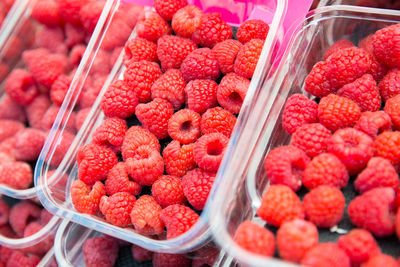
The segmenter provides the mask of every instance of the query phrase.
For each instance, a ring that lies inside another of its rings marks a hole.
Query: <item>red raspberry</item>
[[[229,138],[224,135],[220,133],[211,133],[202,136],[198,139],[194,145],[193,152],[195,161],[199,167],[206,171],[217,172],[220,164],[224,155],[225,151],[229,141]]]
[[[60,107],[54,104],[53,103],[46,111],[43,115],[42,119],[41,120],[41,129],[46,131],[51,129],[55,120],[60,109]],[[65,124],[65,129],[73,133],[75,132],[75,112],[72,112],[69,117],[68,120],[64,117],[60,124]]]
[[[397,189],[395,202],[396,206],[395,208],[397,209],[395,221],[395,226],[396,234],[399,239],[400,235],[400,213],[398,208],[399,206],[399,189]]]
[[[39,130],[31,128],[27,128],[20,131],[15,135],[16,139],[15,144],[15,155],[17,160],[29,161],[33,161],[37,160],[46,139],[46,134]]]
[[[171,35],[163,35],[157,42],[157,55],[161,63],[161,66],[164,72],[170,69],[179,69],[184,59],[193,51],[197,49],[197,45],[189,39]]]
[[[196,209],[201,211],[204,208],[215,179],[215,173],[210,173],[198,168],[195,169],[188,172],[186,175],[182,177],[182,181],[183,191],[190,204]]]
[[[43,94],[38,96],[37,96],[30,105],[26,107],[26,112],[28,119],[29,125],[33,128],[41,129],[42,119],[47,111],[51,104],[50,100],[47,95]]]
[[[174,31],[176,35],[187,38],[191,38],[193,34],[198,28],[200,26],[201,18],[203,14],[202,10],[196,6],[192,5],[187,6],[182,8],[177,11],[173,16],[171,24]]]
[[[66,37],[64,42],[68,47],[72,47],[81,43],[84,43],[85,41],[86,34],[82,26],[78,26],[68,23],[66,23],[64,27]]]
[[[201,114],[205,112],[207,109],[215,107],[217,104],[217,93],[218,85],[215,81],[209,80],[193,80],[188,83],[185,88],[185,92],[187,96],[187,104],[190,109]]]
[[[8,224],[10,209],[10,208],[6,202],[4,200],[0,199],[0,226],[2,226]],[[1,256],[0,258],[1,260]]]
[[[124,49],[124,55],[123,59],[124,65],[128,67],[132,62],[137,62],[143,60],[154,62],[157,62],[158,59],[156,54],[157,50],[157,45],[153,42],[140,38],[134,38],[136,39],[131,39],[126,42]]]
[[[318,111],[318,104],[313,101],[308,99],[306,96],[299,94],[294,94],[288,98],[284,107],[282,121],[282,126],[289,134],[293,134],[298,128],[305,124],[310,123],[314,123],[318,121],[317,115]]]
[[[58,1],[59,5],[61,18],[65,21],[71,23],[75,25],[81,25],[80,15],[80,11],[82,7],[86,5],[89,1],[90,0],[60,0]]]
[[[191,259],[189,259],[186,255],[182,254],[167,254],[155,252],[153,255],[153,259],[152,261],[153,267],[190,267],[191,265]]]
[[[379,90],[383,100],[385,102],[389,99],[399,94],[400,94],[400,69],[393,69],[387,73],[380,82],[379,85]]]
[[[218,102],[222,107],[231,112],[235,114],[239,113],[243,102],[246,96],[246,94],[250,84],[249,80],[238,75],[234,73],[230,73],[223,77],[219,85],[217,92],[217,98]]]
[[[143,195],[136,201],[134,205],[130,214],[131,221],[136,231],[141,234],[146,235],[154,235],[161,234],[164,230],[164,225],[160,218],[160,213],[161,215],[162,208],[152,196],[147,195]]]
[[[212,133],[221,133],[229,138],[231,134],[236,123],[236,117],[226,110],[220,107],[214,107],[216,108],[211,108],[206,111],[202,116],[201,123],[201,130],[204,135]]]
[[[235,233],[234,238],[235,243],[244,249],[253,253],[261,255],[268,257],[272,257],[275,251],[275,238],[272,232],[265,228],[248,220],[246,220],[240,224]]]
[[[190,229],[197,221],[199,217],[193,210],[188,207],[179,204],[175,204],[167,207],[163,209],[160,215],[161,220],[163,221],[167,229],[167,239],[171,239],[176,237],[184,233]]]
[[[370,71],[367,73],[370,73],[377,82],[377,83],[381,81],[388,72],[388,68],[384,65],[378,62],[376,58],[374,56],[373,59]]]
[[[325,61],[326,60],[327,60],[329,56],[342,49],[349,48],[354,46],[352,42],[348,40],[343,39],[343,40],[336,41],[336,42],[326,49],[326,50],[323,57]]]
[[[82,126],[91,110],[91,108],[86,108],[79,110],[76,115],[75,125],[75,129],[76,128],[78,132],[79,130]]]
[[[40,217],[41,209],[37,206],[34,204],[30,202],[25,200],[18,203],[13,206],[12,207],[10,211],[9,218],[9,223],[12,228],[16,234],[20,237],[23,237],[24,231],[28,223],[32,220],[37,219]]]
[[[344,250],[349,257],[351,261],[354,266],[358,266],[366,262],[370,258],[375,255],[380,253],[380,249],[374,238],[371,233],[365,230],[361,229],[354,229],[347,234],[339,237],[337,244],[342,250]]]
[[[281,184],[285,185],[289,187],[295,191],[299,190],[302,184],[303,172],[310,160],[305,153],[300,149],[294,146],[284,146],[278,147],[274,149],[269,152],[265,159],[264,166],[267,175],[271,184]]]
[[[143,61],[134,62],[130,64],[124,73],[124,81],[126,82],[127,86],[130,90],[133,90],[138,99],[140,103],[144,103],[151,100],[151,88],[153,84],[161,75],[161,71],[159,67],[156,63],[143,60]]]
[[[220,13],[215,12],[211,13],[206,13],[201,16],[200,24],[196,31],[193,33],[192,38],[193,41],[201,46],[211,48],[218,43],[231,38],[233,34],[231,27],[223,20]]]
[[[44,0],[36,2],[32,9],[31,14],[32,18],[33,18],[38,21],[38,22],[47,26],[57,26],[60,24],[61,20],[59,7],[59,3],[57,1],[51,0]]]
[[[100,266],[109,267],[113,267],[118,257],[118,243],[115,239],[103,236],[96,236],[98,237],[88,238],[83,245],[82,250],[83,257],[86,267],[93,267]]]
[[[242,46],[242,45],[239,41],[231,39],[229,39],[222,42],[216,44],[212,49],[217,60],[219,64],[220,71],[224,74],[227,74],[234,71],[234,64],[236,57]]]
[[[40,223],[41,225],[45,225],[49,223],[49,222],[53,217],[53,215],[45,209],[42,209],[40,217]]]
[[[91,74],[94,75],[103,75],[107,77],[107,76],[110,72],[112,67],[110,64],[111,53],[105,50],[101,49],[97,52],[95,59],[94,57],[93,65],[91,67]],[[100,85],[101,89],[103,84]]]
[[[334,70],[331,64],[325,61],[320,61],[315,64],[310,72],[307,76],[305,80],[305,91],[315,96],[320,98],[336,92],[337,88],[334,88],[328,79],[330,73]]]
[[[77,45],[72,48],[70,53],[69,54],[69,62],[71,66],[78,67],[83,57],[84,53],[86,50],[86,45]]]
[[[270,185],[264,193],[261,200],[261,205],[257,211],[257,215],[270,224],[278,227],[284,222],[293,220],[297,218],[302,219],[305,217],[304,209],[299,197],[295,194],[293,190],[288,187],[284,185]]]
[[[154,6],[156,10],[161,17],[167,21],[171,21],[173,17],[174,14],[180,9],[184,7],[188,4],[187,0],[155,0],[154,2]]]
[[[0,143],[0,153],[7,155],[10,158],[15,160],[15,142],[16,138],[14,137],[10,137]]]
[[[368,162],[374,154],[374,148],[373,139],[364,133],[352,128],[339,129],[341,130],[336,131],[328,141],[327,151],[333,154],[340,159],[347,169],[350,175],[358,174],[362,169],[366,166]]]
[[[252,39],[258,39],[265,40],[268,34],[269,30],[269,25],[264,22],[264,21],[257,19],[250,19],[241,24],[239,28],[237,33],[237,37],[240,42],[244,44],[251,40]]]
[[[112,50],[125,44],[129,37],[132,32],[133,28],[130,27],[126,20],[116,17],[111,23],[109,26],[108,31],[107,29],[108,34],[104,35],[104,37],[102,41],[102,48],[108,50]]]
[[[399,33],[400,25],[396,24],[384,28],[376,32],[373,37],[373,51],[374,55],[378,60],[380,62],[391,68],[400,67],[400,53],[399,46],[400,48],[400,43],[398,39],[400,35]]]
[[[316,227],[313,223],[300,219],[295,219],[295,220],[286,222],[282,224],[277,233],[277,244],[279,252],[280,257],[285,260],[297,263],[299,263],[307,252],[318,244],[318,231]]]
[[[119,153],[127,130],[127,125],[125,120],[118,118],[107,118],[95,131],[92,137],[93,143],[104,146],[110,149],[115,153]]]
[[[363,132],[367,134],[371,137],[374,138],[379,134],[385,131],[387,131],[391,130],[391,120],[389,115],[383,111],[377,111],[375,112],[366,112],[362,113],[360,118],[357,122],[354,128]]]
[[[128,158],[133,157],[137,154],[137,151],[140,146],[147,145],[151,146],[152,149],[158,151],[160,150],[160,145],[158,139],[149,131],[145,129],[140,126],[133,126],[128,129],[125,136],[121,149],[122,155],[125,162]]]
[[[35,84],[34,78],[31,74],[24,70],[20,69],[15,69],[8,77],[5,85],[5,89],[8,95],[16,102],[21,105],[26,105],[30,104],[39,93],[39,91]]]
[[[214,266],[216,263],[220,254],[220,250],[217,248],[212,244],[203,247],[196,251],[194,255],[192,263],[192,267]]]
[[[181,179],[179,177],[168,175],[164,175],[157,179],[152,186],[152,195],[157,202],[164,208],[170,205],[177,204],[185,204],[185,200],[184,190]]]
[[[54,53],[67,54],[68,50],[67,46],[64,42],[64,32],[62,28],[60,27],[52,27],[50,28],[46,27],[39,30],[41,31],[37,33],[35,40],[37,46],[39,47],[48,49],[50,52]]]
[[[164,163],[165,161],[166,172],[170,175],[174,175],[180,177],[184,175],[189,171],[196,167],[196,163],[194,159],[193,150],[194,144],[181,145],[179,141],[173,140],[164,148],[163,153]]]
[[[14,120],[22,122],[26,122],[26,116],[23,107],[16,103],[8,94],[4,94],[1,101],[0,102],[0,119],[7,119]],[[40,98],[40,96],[37,96],[32,103],[34,103],[36,99]],[[28,118],[29,116],[29,110],[28,113],[27,111]],[[27,109],[28,111],[29,107],[28,105]]]
[[[138,37],[146,39],[150,41],[156,41],[163,35],[167,34],[171,34],[171,28],[169,24],[158,14],[154,11],[150,10],[146,10],[141,13],[138,19],[136,26],[136,32]]]
[[[328,139],[332,136],[331,132],[327,129],[320,123],[312,123],[310,124],[305,124],[301,126],[294,132],[292,136],[290,145],[296,146],[304,151],[308,156],[312,158],[326,151],[327,143]]]
[[[237,55],[234,65],[234,69],[235,73],[246,78],[251,79],[253,75],[257,65],[262,49],[264,45],[264,40],[257,39],[253,39],[248,42],[242,46]]]
[[[375,152],[375,156],[377,156],[382,157],[387,159],[392,163],[395,168],[398,168],[400,165],[400,132],[396,131],[394,132],[384,132],[376,137],[375,141],[374,142]]]
[[[1,261],[4,265],[5,267],[9,259],[13,253],[14,249],[9,248],[5,246],[3,246],[2,245],[1,250],[0,254],[1,253],[0,257]],[[12,231],[11,228],[10,231]]]
[[[14,250],[11,255],[8,261],[7,262],[7,267],[22,267],[20,266],[29,267],[34,267],[38,265],[41,259],[36,255],[26,255],[22,252],[18,250]]]
[[[142,187],[137,183],[133,181],[130,181],[126,165],[124,162],[119,162],[110,170],[107,176],[105,183],[105,188],[107,195],[111,196],[116,193],[121,192],[127,192],[133,195],[138,195],[141,191]]]
[[[55,81],[52,86],[50,90],[50,95],[51,99],[56,105],[60,106],[63,102],[69,88],[70,84],[72,80],[71,78],[65,75],[60,75]]]
[[[318,116],[320,123],[333,132],[341,128],[351,127],[357,122],[361,115],[360,108],[357,104],[350,99],[332,94],[330,94],[320,100],[318,107]]]
[[[182,73],[184,80],[187,82],[198,79],[204,79],[215,80],[219,77],[220,73],[218,61],[214,53],[211,49],[207,48],[200,48],[193,51],[189,54],[186,57],[182,62],[180,69]]]
[[[383,266],[388,267],[399,267],[400,265],[394,258],[388,255],[382,254],[377,254],[369,259],[369,260],[362,265],[362,267],[379,267]]]
[[[19,131],[24,130],[25,126],[21,122],[13,120],[4,119],[0,119],[0,142],[3,141],[8,138],[13,136],[19,132]]]
[[[358,47],[363,49],[372,55],[373,53],[373,34],[371,34],[369,35],[360,41],[359,40]]]
[[[101,107],[103,111],[106,116],[111,117],[127,118],[133,115],[136,107],[138,103],[138,100],[133,90],[132,91],[125,81],[121,80],[117,80],[109,87],[105,93],[101,103]]]
[[[87,185],[80,180],[75,180],[72,184],[70,191],[71,191],[71,196],[72,202],[75,208],[79,212],[89,214],[96,214],[99,209],[99,205],[101,197],[105,195],[106,193],[104,186],[100,181],[96,182],[93,186]]]
[[[400,94],[398,95],[387,100],[387,101],[385,104],[384,110],[390,117],[393,124],[393,128],[397,130],[400,130]]]
[[[127,192],[118,192],[109,197],[105,196],[101,197],[99,205],[100,211],[105,215],[106,221],[114,225],[124,227],[131,225],[131,221],[130,214],[136,200],[134,196]]]
[[[141,247],[133,244],[131,248],[131,251],[133,258],[136,262],[143,263],[141,262],[151,261],[153,256],[153,252],[144,248]]]
[[[159,79],[154,82],[151,88],[151,95],[152,99],[161,98],[169,101],[173,106],[176,111],[184,104],[185,100],[185,96],[184,89],[186,85],[181,72],[175,69],[170,69],[163,74]]]
[[[59,134],[60,142],[56,145],[53,155],[52,153],[52,157],[48,162],[51,166],[55,167],[59,165],[62,161],[67,153],[73,142],[75,138],[75,135],[68,132],[69,131],[64,131]]]
[[[335,244],[330,242],[325,243],[321,243],[311,249],[306,253],[301,262],[301,266],[314,267],[328,266],[331,267],[349,267],[351,266],[349,257],[346,254],[346,253]]]
[[[395,193],[393,189],[389,187],[383,187],[379,188],[374,188],[353,199],[348,206],[348,212],[351,222],[357,227],[366,229],[376,236],[379,237],[388,236],[394,233],[395,229],[394,212],[394,207]]]
[[[95,1],[93,2],[89,2],[83,6],[81,8],[79,13],[80,19],[81,22],[87,33],[91,33],[93,32],[95,28],[99,18],[103,10],[105,3],[105,1]]]
[[[23,252],[39,255],[44,255],[49,250],[53,247],[53,240],[51,236],[50,235],[45,238],[45,239],[38,243],[30,247],[25,248]],[[42,225],[38,222],[30,222],[26,227],[24,231],[24,237],[28,237],[38,232],[43,229],[43,225]]]
[[[33,180],[33,176],[31,166],[25,162],[15,162],[5,163],[3,160],[3,164],[0,165],[0,183],[7,185],[15,189],[26,189],[31,187]]]

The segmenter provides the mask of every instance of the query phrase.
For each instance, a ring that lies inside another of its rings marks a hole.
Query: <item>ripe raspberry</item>
[[[222,42],[216,44],[212,49],[217,60],[219,64],[220,71],[224,74],[227,74],[234,71],[234,64],[236,57],[242,46],[242,45],[239,41],[231,39],[229,39]]]
[[[176,111],[184,104],[185,100],[185,96],[184,89],[186,85],[181,72],[175,69],[170,69],[163,74],[159,79],[154,82],[151,88],[151,95],[152,99],[161,98],[169,101],[173,106]]]
[[[224,155],[225,151],[229,141],[229,138],[224,135],[220,133],[211,133],[202,136],[198,139],[194,145],[193,152],[195,161],[199,167],[206,171],[217,172],[220,164]]]
[[[385,104],[384,110],[390,117],[393,124],[393,128],[397,130],[400,130],[400,94],[398,95],[387,100],[387,101]]]
[[[10,137],[0,143],[0,153],[2,153],[6,155],[10,158],[15,160],[15,142],[16,138],[14,137]]]
[[[400,25],[396,24],[384,28],[374,33],[373,40],[373,54],[378,60],[380,62],[391,68],[395,68],[400,67],[399,60],[400,62],[400,52],[399,48],[400,46],[400,42],[398,41]]]
[[[328,95],[328,96],[321,98],[318,107],[318,116],[320,123],[333,132],[341,128],[351,127],[357,122],[361,115],[360,108],[357,104],[350,99],[332,94]]]
[[[160,218],[160,213],[161,215],[162,208],[151,195],[143,195],[136,201],[134,205],[130,214],[131,221],[134,227],[136,232],[145,235],[156,235],[160,234],[164,232],[164,225]]]
[[[91,110],[91,108],[86,108],[79,110],[76,115],[75,125],[75,129],[76,128],[78,132],[79,130],[82,126]]]
[[[6,202],[4,200],[0,199],[0,226],[2,226],[8,224],[10,209],[10,208]]]
[[[71,66],[78,67],[83,57],[84,53],[86,49],[86,45],[77,45],[72,48],[68,58]]]
[[[101,107],[103,111],[106,116],[111,117],[127,118],[133,115],[136,107],[138,103],[138,100],[133,90],[132,91],[125,81],[121,80],[117,80],[107,90],[104,95],[101,103]]]
[[[361,266],[366,267],[378,267],[382,266],[389,267],[399,267],[400,265],[394,258],[388,255],[382,254],[377,254],[369,259],[369,260]]]
[[[277,233],[277,244],[279,252],[280,257],[285,260],[297,263],[299,263],[307,252],[318,244],[318,231],[316,227],[313,223],[300,219],[295,219],[295,220],[286,222],[282,224]]]
[[[68,47],[72,47],[74,46],[85,42],[86,34],[82,26],[78,26],[68,23],[66,23],[64,27],[66,37],[64,42]]]
[[[264,256],[269,257],[273,256],[275,249],[275,238],[272,232],[265,228],[248,220],[246,220],[240,224],[235,233],[234,238],[235,243],[244,249],[253,253],[259,254]]]
[[[7,163],[3,161],[3,164],[0,165],[0,183],[11,187],[15,189],[26,189],[31,187],[33,180],[33,176],[31,166],[25,162],[11,162]]]
[[[46,252],[52,248],[53,244],[53,240],[51,236],[50,235],[45,238],[45,239],[38,243],[30,247],[24,248],[24,252],[38,255],[42,255],[46,254]],[[24,231],[24,237],[28,237],[42,230],[43,226],[38,222],[30,222],[26,227]]]
[[[289,134],[293,134],[298,128],[305,124],[310,123],[314,123],[318,121],[317,115],[318,113],[318,104],[313,101],[308,99],[306,96],[299,94],[294,94],[288,98],[285,104],[282,117],[282,126]]]
[[[137,62],[143,60],[149,61],[152,62],[157,62],[158,59],[156,54],[157,50],[157,45],[153,42],[140,38],[134,38],[136,39],[131,39],[127,41],[124,48],[124,52],[123,61],[125,66],[127,67],[133,62]]]
[[[60,141],[56,146],[53,154],[51,160],[48,161],[48,165],[49,164],[54,167],[60,165],[71,146],[75,138],[75,135],[68,132],[69,131],[64,131],[59,134]]]
[[[188,4],[187,0],[177,0],[179,1],[173,0],[155,0],[154,2],[154,6],[156,10],[161,17],[167,21],[171,21],[173,17],[174,14],[180,9],[184,7]]]
[[[185,92],[187,97],[187,104],[190,109],[201,114],[205,112],[207,109],[215,107],[217,104],[217,93],[218,85],[215,81],[209,80],[193,80],[188,83],[185,88]]]
[[[1,246],[0,259],[2,263],[3,263],[5,267],[9,259],[13,253],[14,249],[9,248],[5,246]],[[12,231],[12,229],[9,230]]]
[[[253,39],[248,42],[242,46],[237,55],[234,65],[234,69],[235,73],[246,78],[251,79],[253,75],[257,65],[262,49],[264,45],[264,40],[257,39]]]
[[[110,170],[107,176],[105,183],[105,188],[107,195],[111,196],[116,193],[121,192],[127,192],[133,195],[138,195],[141,191],[142,187],[137,183],[133,181],[130,181],[126,165],[124,162],[119,162]]]
[[[127,192],[118,192],[109,197],[105,196],[101,197],[99,205],[100,211],[105,215],[106,221],[114,225],[124,227],[131,225],[131,221],[130,214],[136,200],[134,196]]]
[[[216,108],[211,108],[206,111],[202,116],[201,123],[201,130],[204,135],[212,133],[220,133],[224,135],[229,138],[231,134],[236,123],[236,117],[226,110],[220,107],[214,107]]]
[[[14,250],[11,255],[8,261],[7,262],[7,267],[22,267],[20,266],[29,267],[34,267],[38,265],[41,259],[36,255],[29,255],[29,256],[18,250]]]
[[[374,238],[371,233],[365,230],[361,229],[354,229],[347,234],[339,237],[337,244],[342,250],[344,250],[349,257],[353,265],[358,266],[365,262],[370,258],[375,255],[380,253],[380,249]]]
[[[184,233],[190,229],[197,221],[199,217],[193,210],[188,207],[179,204],[175,204],[167,207],[163,209],[160,215],[161,220],[163,221],[167,229],[167,239],[171,239],[176,237]]]
[[[158,14],[154,11],[150,10],[146,10],[141,13],[138,19],[136,26],[136,32],[138,37],[146,39],[150,41],[156,41],[163,35],[167,34],[171,34],[171,28],[169,24]]]
[[[99,205],[101,197],[105,195],[106,193],[103,183],[97,181],[93,186],[87,185],[81,180],[75,180],[72,184],[70,191],[71,191],[71,199],[74,206],[77,211],[82,213],[91,214],[96,214],[99,209]]]
[[[80,11],[82,7],[86,5],[89,1],[90,0],[59,0],[59,5],[61,18],[65,21],[71,23],[75,25],[81,25],[80,15]]]
[[[187,255],[183,254],[167,254],[155,252],[153,255],[153,259],[152,261],[153,267],[190,267],[191,265],[191,259],[188,258]]]
[[[274,149],[269,152],[265,159],[264,166],[267,175],[271,184],[281,184],[285,185],[289,187],[295,191],[299,190],[302,184],[303,172],[310,160],[305,153],[300,149],[294,146],[284,146],[278,147]]]
[[[246,94],[250,84],[249,80],[238,75],[234,73],[230,73],[223,77],[218,87],[217,94],[217,98],[218,102],[222,107],[231,112],[235,114],[239,113],[243,102],[246,96]]]
[[[314,267],[328,266],[333,267],[349,267],[351,266],[349,257],[346,254],[346,253],[335,244],[330,242],[325,243],[321,243],[311,249],[306,253],[301,262],[301,266]]]
[[[393,69],[387,73],[380,82],[378,86],[379,86],[379,90],[383,100],[385,102],[389,99],[399,94],[400,94],[400,69]]]
[[[16,137],[15,144],[15,155],[17,160],[29,161],[33,161],[37,160],[46,139],[46,134],[40,130],[35,129],[31,128],[27,128],[18,132],[15,136]]]
[[[157,202],[164,208],[170,205],[177,204],[185,204],[185,200],[184,190],[181,179],[179,177],[168,175],[163,175],[157,179],[152,186],[152,195]]]
[[[250,19],[241,24],[237,32],[237,37],[240,42],[244,44],[251,40],[252,39],[258,39],[265,40],[268,34],[269,30],[269,25],[263,21],[258,19]]]
[[[329,47],[328,47],[323,56],[324,60],[326,60],[330,57],[329,56],[342,49],[349,48],[354,46],[352,42],[348,40],[343,39],[343,40],[336,41],[336,42]]]
[[[53,102],[60,107],[63,102],[69,88],[72,79],[66,75],[60,75],[54,82],[50,90],[50,97]]]
[[[5,119],[0,119],[0,142],[3,141],[8,138],[13,136],[19,132],[19,131],[24,130],[25,127],[21,122],[13,120]]]
[[[52,127],[55,120],[60,109],[60,107],[54,104],[52,104],[46,111],[41,119],[41,126],[40,128],[45,131],[50,130]],[[60,124],[65,124],[66,130],[71,132],[74,133],[75,131],[75,112],[72,112],[69,117],[68,120],[64,117]]]
[[[354,128],[363,132],[369,135],[370,137],[374,138],[379,134],[385,131],[387,131],[391,130],[391,119],[389,115],[383,111],[377,111],[375,112],[366,112],[362,113],[360,118],[357,122]]]
[[[182,183],[184,195],[185,195],[189,202],[195,209],[200,210],[204,208],[215,179],[215,173],[210,173],[198,168],[188,172],[186,175],[182,177]]]
[[[389,187],[382,187],[380,188],[374,188],[353,199],[348,206],[348,214],[353,224],[358,227],[363,228],[369,231],[373,234],[378,237],[388,236],[394,233],[395,229],[394,214],[394,206],[395,194],[393,189]]]
[[[36,2],[32,9],[31,14],[32,18],[33,18],[38,21],[38,22],[47,26],[58,26],[61,22],[60,12],[59,8],[59,4],[57,1],[51,0],[43,0],[45,1],[40,1]]]
[[[318,123],[312,123],[310,124],[305,124],[301,126],[294,132],[292,136],[290,145],[295,146],[303,150],[308,156],[312,158],[326,151],[327,143],[332,134],[329,130],[325,128],[322,124]]]
[[[203,247],[196,251],[193,258],[192,263],[192,267],[214,266],[216,263],[220,254],[220,250],[212,244]]]
[[[174,31],[176,35],[187,38],[191,38],[193,33],[197,30],[200,25],[201,19],[203,12],[201,9],[196,6],[192,5],[188,5],[180,9],[173,15],[171,24]]]
[[[302,219],[305,217],[304,209],[299,197],[295,194],[293,190],[288,187],[284,185],[270,185],[264,193],[261,200],[261,205],[257,211],[257,215],[269,224],[279,227],[284,222],[293,220],[297,218]]]
[[[92,2],[89,2],[82,6],[79,13],[80,19],[81,22],[87,33],[91,33],[93,32],[95,28],[99,18],[103,10],[105,3],[104,1],[96,1]]]
[[[211,48],[216,45],[216,44],[231,38],[233,34],[232,30],[228,24],[223,20],[220,13],[214,12],[212,13],[206,13],[201,16],[200,25],[194,33],[193,31],[192,39],[195,43],[203,47],[207,47]]]
[[[145,129],[140,126],[133,126],[128,129],[125,136],[121,149],[122,155],[125,162],[129,158],[135,156],[139,147],[145,145],[150,145],[153,150],[160,151],[160,145],[158,139],[149,131]]]
[[[40,217],[40,224],[42,225],[46,225],[53,217],[53,215],[45,209],[42,209]]]
[[[325,61],[320,61],[315,64],[310,72],[307,76],[305,80],[305,91],[315,96],[320,98],[336,92],[337,88],[334,88],[328,78],[330,74],[334,70],[333,66],[329,63]]]
[[[8,77],[5,85],[5,89],[8,95],[17,103],[21,105],[26,105],[30,104],[39,93],[39,90],[35,84],[34,78],[31,74],[26,71],[22,69],[15,69]]]
[[[98,237],[88,238],[83,245],[82,250],[83,258],[86,266],[91,267],[100,266],[109,267],[113,267],[118,257],[118,249],[119,251],[118,243],[115,239],[103,236],[96,236]]]
[[[198,79],[204,79],[215,80],[219,77],[220,73],[218,61],[214,53],[211,49],[207,48],[200,48],[193,51],[189,54],[186,57],[182,62],[180,69],[182,73],[184,80],[187,82]]]
[[[106,147],[110,149],[115,153],[119,154],[127,129],[127,125],[125,120],[118,118],[107,118],[95,131],[92,137],[93,143]]]
[[[18,203],[13,206],[12,207],[10,211],[9,218],[9,223],[12,228],[16,234],[20,237],[23,237],[24,231],[28,223],[32,220],[37,219],[40,217],[41,209],[37,206],[34,204],[30,202],[25,200]]]
[[[392,163],[395,168],[398,168],[400,165],[400,132],[396,131],[394,132],[384,132],[376,137],[375,141],[374,142],[375,152],[375,156],[377,156],[382,157],[387,159]]]
[[[161,71],[159,67],[156,63],[143,60],[143,61],[134,62],[130,64],[124,73],[124,80],[129,90],[133,90],[139,101],[141,103],[149,102],[151,99],[151,88],[153,84],[161,75]]]
[[[153,252],[144,248],[141,247],[133,244],[131,248],[131,251],[133,258],[136,262],[143,263],[141,262],[151,261],[153,256]]]
[[[132,33],[133,28],[129,26],[129,25],[126,20],[116,17],[109,26],[108,30],[108,34],[104,35],[104,39],[102,41],[102,48],[110,51],[118,47],[123,46],[124,46],[126,42],[129,38],[131,33]]]
[[[0,102],[0,119],[5,119],[14,120],[22,122],[26,122],[26,116],[23,107],[16,103],[8,94],[4,94],[1,101]],[[27,116],[29,117],[30,113],[29,112],[29,105],[27,108]],[[39,96],[34,99],[32,103],[34,103],[36,99],[40,98],[40,96]]]
[[[60,27],[50,27],[52,28],[45,27],[40,30],[37,34],[35,38],[35,40],[37,47],[45,48],[49,50],[50,52],[54,53],[67,54],[68,50],[67,46],[64,42],[64,32],[62,28]]]
[[[161,66],[164,72],[170,69],[179,69],[184,59],[193,51],[197,49],[197,45],[189,39],[171,35],[163,35],[157,42],[157,55],[161,63]]]
[[[170,175],[174,175],[180,177],[185,175],[189,171],[196,167],[196,163],[194,159],[193,150],[194,145],[193,143],[185,145],[181,145],[179,141],[173,140],[164,148],[163,153],[164,163],[165,161],[166,172]]]

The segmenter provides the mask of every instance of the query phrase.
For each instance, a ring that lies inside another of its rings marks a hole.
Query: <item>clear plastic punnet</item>
[[[263,167],[266,154],[275,147],[289,144],[290,136],[282,127],[282,116],[283,108],[287,98],[292,94],[299,93],[308,95],[304,90],[304,82],[307,75],[315,63],[323,59],[323,55],[326,49],[335,42],[342,39],[351,40],[354,44],[383,27],[400,22],[400,11],[341,5],[322,7],[311,11],[305,20],[297,26],[297,34],[293,36],[281,61],[278,68],[271,71],[268,75],[261,90],[262,94],[255,98],[249,111],[250,116],[232,135],[232,141],[229,145],[212,191],[210,195],[212,209],[209,216],[212,231],[218,244],[239,263],[243,266],[298,266],[275,258],[269,258],[251,253],[243,249],[233,241],[233,236],[240,223],[246,220],[250,220],[261,225],[265,225],[264,221],[255,214],[261,203],[261,196],[269,186],[269,181]],[[332,230],[320,236],[320,241],[336,240],[339,235]],[[387,246],[398,246],[391,243]]]

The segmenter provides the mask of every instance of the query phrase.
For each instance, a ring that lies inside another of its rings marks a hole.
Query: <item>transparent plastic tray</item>
[[[244,130],[238,129],[231,137],[236,140],[235,146],[232,142],[228,148],[220,168],[219,176],[224,175],[225,179],[222,184],[218,178],[209,197],[213,200],[213,209],[210,215],[211,229],[218,244],[241,264],[245,266],[296,266],[274,258],[267,258],[250,253],[243,249],[234,242],[232,237],[239,224],[245,220],[252,220],[261,224],[266,224],[255,213],[260,204],[260,200],[269,183],[263,167],[265,156],[272,148],[290,143],[290,137],[283,129],[281,125],[282,110],[287,98],[294,93],[305,93],[303,86],[305,78],[315,63],[323,59],[323,52],[336,41],[343,39],[351,40],[354,44],[375,31],[388,25],[400,22],[400,11],[339,5],[318,8],[312,12],[298,27],[299,31],[291,41],[284,56],[277,70],[269,75],[263,87],[264,94],[258,98],[251,111],[251,120],[242,125]],[[327,231],[325,239],[333,240],[339,236]],[[390,250],[399,245],[391,243],[385,245],[385,249]],[[352,227],[349,222],[347,227]]]

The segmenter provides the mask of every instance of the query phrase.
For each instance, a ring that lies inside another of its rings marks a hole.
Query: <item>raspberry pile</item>
[[[290,136],[290,144],[273,148],[266,155],[263,167],[270,184],[264,193],[257,214],[266,224],[279,228],[275,237],[269,229],[250,221],[244,221],[238,227],[233,237],[237,244],[248,251],[270,257],[274,255],[276,243],[281,259],[310,266],[399,266],[398,262],[391,256],[384,254],[375,238],[382,238],[396,235],[400,238],[399,182],[400,156],[400,23],[379,30],[359,42],[358,47],[347,40],[339,40],[325,51],[324,59],[313,66],[304,83],[304,89],[312,98],[302,94],[292,94],[287,100],[282,112],[282,127]],[[346,234],[340,236],[337,243],[326,242],[318,243],[318,229],[328,228],[333,231],[343,219],[346,212],[353,226]],[[342,191],[349,192],[346,200]]]

